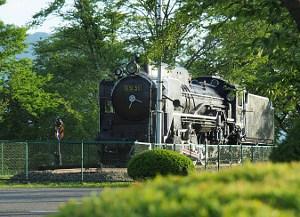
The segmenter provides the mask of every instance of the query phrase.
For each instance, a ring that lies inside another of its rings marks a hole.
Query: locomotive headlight
[[[129,63],[128,63],[126,67],[127,72],[130,74],[134,74],[139,73],[140,66],[134,61],[133,61]]]
[[[120,66],[119,68],[115,69],[114,73],[117,77],[121,78],[119,77],[122,77],[123,73],[123,70]]]

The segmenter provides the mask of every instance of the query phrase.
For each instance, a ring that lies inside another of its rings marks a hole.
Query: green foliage
[[[12,25],[5,25],[0,19],[0,48],[1,46],[0,53],[0,121],[2,121],[9,104],[9,100],[5,98],[4,93],[7,81],[8,81],[10,72],[10,68],[14,65],[14,55],[20,52],[25,48],[25,44],[23,42],[25,37],[26,31],[24,28],[18,28]],[[6,2],[5,1],[1,1],[0,5]]]
[[[9,85],[13,100],[15,100],[27,111],[32,115],[36,116],[46,111],[47,110],[52,109],[64,104],[63,100],[58,94],[46,92],[43,88],[47,82],[51,81],[51,76],[40,76],[33,72],[32,71],[31,61],[25,59],[14,63],[12,70],[11,77],[7,84]]]
[[[294,126],[288,131],[288,134],[286,140],[281,144],[279,144],[277,148],[273,149],[272,153],[271,154],[270,159],[275,162],[283,162],[300,161],[300,133],[299,135],[300,127],[300,121],[299,119],[294,122]]]
[[[47,85],[48,90],[58,93],[64,97],[70,107],[76,113],[72,113],[63,109],[59,109],[55,111],[55,115],[59,115],[63,119],[65,126],[65,139],[78,139],[87,138],[93,140],[97,135],[99,115],[98,96],[98,86],[100,80],[111,77],[112,72],[119,63],[127,54],[124,50],[124,44],[117,40],[116,31],[122,20],[122,16],[117,10],[117,5],[112,1],[108,1],[100,5],[94,0],[76,0],[66,8],[66,1],[56,0],[48,7],[35,16],[38,22],[42,20],[50,14],[59,12],[62,19],[71,25],[59,29],[46,40],[39,43],[36,47],[37,58],[35,64],[36,70],[43,75],[49,75],[53,78]],[[49,124],[50,120],[46,117],[45,123]],[[52,121],[55,117],[52,112]]]
[[[1,68],[6,68],[8,65],[8,58],[10,58],[14,55],[19,53],[22,52],[25,47],[24,41],[26,33],[26,29],[24,28],[19,28],[13,25],[5,25],[0,19],[0,31],[1,29],[0,36],[1,40],[0,43],[0,47],[2,48],[0,51],[0,56]]]
[[[210,5],[209,1],[203,2],[195,1],[167,0],[163,2],[161,15],[162,23],[162,27],[158,26],[157,21],[156,1],[139,1],[131,0],[129,1],[124,1],[122,8],[126,15],[121,29],[120,30],[124,37],[129,49],[141,54],[144,59],[158,62],[161,56],[164,63],[173,64],[182,58],[189,58],[187,51],[194,47],[193,54],[197,53],[201,46],[199,43],[201,40],[201,35],[198,31],[203,31],[202,24],[199,20],[199,17],[204,13],[204,9]]]
[[[99,195],[84,199],[81,204],[74,201],[67,204],[55,217],[65,217],[70,216],[77,217],[86,217],[90,216],[97,217],[107,216],[114,217],[120,216],[127,217],[136,217],[143,216],[156,217],[160,216],[169,217],[178,216],[182,217],[186,216],[221,217],[261,217],[265,216],[288,217],[295,217],[299,215],[300,207],[300,201],[299,197],[300,191],[300,164],[277,164],[279,165],[266,164],[248,165],[227,170],[222,171],[218,173],[211,173],[207,172],[200,174],[195,174],[184,177],[159,177],[153,180],[143,183],[135,184],[127,189],[117,190],[106,190]]]
[[[193,161],[187,157],[177,152],[169,150],[159,149],[152,150],[141,152],[143,153],[138,154],[131,159],[128,164],[128,175],[133,178],[136,179],[152,178],[159,174],[164,175],[170,174],[179,175],[186,175],[194,169]]]
[[[297,108],[300,102],[299,85],[299,52],[300,48],[299,39],[300,37],[295,25],[288,12],[281,4],[281,1],[276,0],[266,1],[262,0],[256,1],[230,1],[217,1],[207,12],[209,24],[206,39],[203,46],[205,50],[201,58],[196,58],[189,66],[194,75],[209,74],[218,74],[233,82],[237,83],[247,88],[250,92],[268,97],[272,100],[275,110],[275,115],[278,129],[286,132],[295,117],[299,116],[299,111]]]
[[[32,66],[32,61],[27,59],[17,59],[16,55],[22,53],[25,47],[26,47],[24,42],[26,35],[27,28],[20,28],[13,25],[6,25],[0,20],[0,119],[1,123],[0,128],[0,139],[15,139],[19,138],[26,139],[35,138],[40,134],[41,130],[48,131],[49,127],[48,125],[46,129],[41,127],[38,122],[41,116],[48,115],[59,107],[70,112],[73,112],[68,105],[58,93],[49,92],[46,88],[46,84],[53,78],[49,75],[45,76],[38,75],[34,70]]]

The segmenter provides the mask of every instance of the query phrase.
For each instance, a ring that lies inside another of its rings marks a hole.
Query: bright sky
[[[30,21],[33,15],[41,9],[46,7],[51,0],[6,0],[6,4],[0,6],[0,20],[7,24],[14,24],[20,26],[24,25]],[[29,32],[31,33],[36,32],[51,32],[51,30],[59,24],[59,19],[55,17],[49,17],[44,23],[43,25],[30,30]]]

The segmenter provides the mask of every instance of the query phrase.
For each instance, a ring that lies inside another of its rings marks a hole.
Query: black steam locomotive
[[[273,106],[268,98],[252,94],[241,88],[228,82],[217,76],[205,76],[192,79],[187,70],[181,67],[169,67],[163,64],[162,69],[163,95],[162,103],[163,117],[163,131],[161,141],[165,143],[180,144],[239,144],[243,143],[260,144],[272,144],[274,135]],[[100,127],[99,140],[106,141],[135,141],[151,143],[155,143],[156,115],[157,72],[157,67],[148,65],[142,68],[133,60],[125,66],[118,68],[114,73],[120,78],[116,81],[101,81],[99,94],[100,106]],[[101,146],[102,160],[116,158],[123,160],[128,159],[133,147],[127,144],[114,144],[108,143]]]

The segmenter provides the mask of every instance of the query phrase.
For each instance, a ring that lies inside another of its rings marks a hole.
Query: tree
[[[0,130],[0,139],[13,139],[20,138],[25,139],[34,138],[36,135],[35,131],[40,128],[40,124],[38,123],[40,116],[44,115],[50,111],[54,110],[59,107],[64,107],[66,110],[68,106],[58,94],[48,92],[44,89],[46,84],[51,80],[51,76],[41,76],[36,74],[33,70],[31,61],[27,59],[22,59],[18,60],[15,55],[21,53],[25,47],[24,41],[26,36],[26,29],[17,27],[13,25],[6,25],[0,20],[0,110],[0,119],[1,123]],[[2,0],[0,4],[5,3]]]
[[[198,59],[189,67],[194,74],[199,74],[199,71],[207,71],[211,74],[218,74],[235,83],[237,83],[247,88],[250,92],[269,97],[272,101],[274,105],[278,129],[285,131],[289,129],[295,117],[299,116],[299,84],[300,78],[298,57],[300,53],[299,35],[291,18],[286,9],[281,5],[280,1],[220,1],[207,11],[208,15],[213,21],[208,27],[208,33],[204,47],[210,47],[211,49],[205,51],[200,59]]]
[[[35,16],[35,21],[38,22],[46,17],[51,13],[59,13],[62,19],[66,21],[67,25],[59,29],[48,39],[38,44],[36,48],[37,60],[36,58],[35,66],[40,75],[52,74],[53,80],[48,84],[48,89],[54,90],[63,96],[69,102],[71,107],[77,112],[78,116],[60,111],[59,114],[64,120],[66,131],[66,139],[79,139],[86,138],[93,139],[97,136],[99,114],[98,99],[98,86],[101,79],[112,77],[112,73],[116,66],[128,55],[124,48],[123,43],[118,40],[117,31],[123,16],[117,11],[118,5],[111,1],[102,2],[93,0],[75,0],[69,9],[64,9],[66,1],[56,1],[51,2],[48,8],[42,11]]]
[[[206,9],[211,5],[211,1],[197,1],[191,0],[187,1],[175,0],[166,0],[162,6],[162,27],[159,27],[157,21],[158,17],[156,5],[156,1],[135,0],[125,1],[122,7],[122,11],[125,11],[126,18],[123,26],[121,29],[122,35],[129,49],[141,54],[147,60],[151,60],[156,63],[161,57],[163,62],[170,64],[181,62],[191,57],[202,49],[201,42],[203,36],[199,32],[204,31],[202,19]]]
[[[277,162],[283,162],[300,161],[300,136],[299,132],[300,128],[300,120],[299,118],[294,121],[292,126],[288,131],[287,137],[284,142],[277,147],[273,149],[270,157],[272,161]]]
[[[1,20],[0,23],[0,39],[1,37],[0,46],[1,47],[0,54],[0,92],[1,96],[0,101],[0,120],[2,120],[4,114],[7,109],[8,101],[4,98],[3,93],[6,81],[7,82],[9,74],[8,69],[12,62],[11,57],[18,52],[20,52],[25,46],[22,42],[25,36],[25,32],[24,29],[18,29],[11,25],[5,25]],[[5,3],[6,2],[1,0],[0,5]]]

